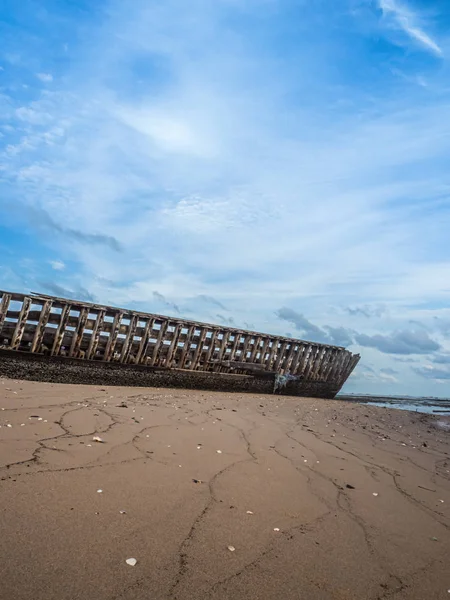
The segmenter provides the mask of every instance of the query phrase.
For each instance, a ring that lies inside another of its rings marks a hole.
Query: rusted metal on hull
[[[327,385],[334,395],[342,386],[359,361],[359,355],[354,355],[344,348],[196,322],[38,294],[26,295],[0,291],[0,348],[39,355],[44,353],[89,362],[115,363],[188,372],[199,372],[248,376],[256,378],[282,376],[292,381],[304,382],[305,393],[311,389],[311,385]]]

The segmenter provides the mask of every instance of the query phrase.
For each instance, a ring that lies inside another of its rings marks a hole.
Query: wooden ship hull
[[[22,294],[0,291],[0,375],[20,379],[105,385],[130,385],[270,393],[333,398],[341,388],[361,358],[340,347],[214,325],[38,294]]]

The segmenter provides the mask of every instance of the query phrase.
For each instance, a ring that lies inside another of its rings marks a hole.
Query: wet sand
[[[422,600],[450,598],[450,419],[336,401],[178,390],[64,385],[0,379],[0,599],[11,600],[136,600],[171,599],[188,600],[395,599]],[[137,558],[136,566],[126,565],[127,558]]]

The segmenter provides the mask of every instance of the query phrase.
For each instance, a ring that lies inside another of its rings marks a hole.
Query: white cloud
[[[50,266],[51,264],[52,269],[59,271],[60,271],[64,270],[66,266],[64,262],[60,260],[52,260],[54,261],[50,261]]]
[[[401,3],[396,0],[378,0],[381,9],[384,15],[393,19],[397,27],[403,31],[407,35],[421,46],[435,55],[442,56],[443,52],[441,48],[435,40],[425,32],[420,24],[420,17],[412,11],[406,4]]]
[[[16,109],[15,113],[18,118],[22,121],[37,125],[43,125],[51,121],[52,119],[51,115],[42,111],[43,110],[37,110],[31,107],[25,107],[23,106]]]
[[[36,76],[39,79],[43,82],[48,83],[53,81],[53,77],[51,74],[47,73],[37,73]]]

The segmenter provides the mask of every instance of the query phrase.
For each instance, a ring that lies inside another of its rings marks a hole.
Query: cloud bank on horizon
[[[4,2],[0,23],[0,288],[22,291],[34,290],[227,324],[347,346],[363,358],[346,387],[348,392],[450,396],[450,173],[449,4],[444,0],[316,0],[309,2],[285,0],[166,0],[163,4],[144,0],[70,0]]]

